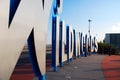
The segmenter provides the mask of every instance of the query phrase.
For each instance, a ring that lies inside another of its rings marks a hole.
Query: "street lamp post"
[[[91,53],[91,45],[90,32],[90,22],[93,21],[89,19],[88,21],[89,23],[89,27],[88,32],[89,36],[88,41],[88,48],[90,55]]]
[[[88,29],[89,36],[90,38],[90,22],[93,21],[89,19],[88,21],[89,23],[89,31]]]

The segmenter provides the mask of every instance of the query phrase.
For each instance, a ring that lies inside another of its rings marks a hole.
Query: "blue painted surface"
[[[54,15],[58,15],[59,13],[58,14],[58,9],[60,6],[60,0],[54,0],[54,2],[52,3],[54,3],[53,7],[54,11]]]
[[[92,43],[92,38],[90,34],[90,55],[91,55]]]
[[[56,23],[56,17],[59,13],[58,12],[58,7],[59,9],[61,2],[60,4],[60,0],[54,0],[53,3],[53,8],[52,17],[53,15],[52,20],[52,63],[53,69],[56,73],[57,69],[56,62],[56,26],[58,26],[54,23]],[[61,58],[62,55],[60,53],[60,59],[59,60],[62,65],[62,61],[61,63],[62,59],[61,61],[62,57]]]
[[[9,11],[10,9],[9,14],[9,24],[8,28],[9,28],[14,16],[19,5],[21,0],[10,0],[10,7]]]
[[[72,58],[69,58],[67,61],[68,63],[72,61]]]
[[[46,75],[41,75],[39,78],[39,80],[46,80]]]
[[[94,49],[93,54],[94,54],[98,53],[95,51],[96,46],[95,42],[96,44],[96,37],[94,37]]]
[[[60,23],[60,28],[59,41],[59,61],[61,68],[63,66],[62,59],[62,20]]]
[[[85,48],[84,46],[85,50],[84,48],[85,56],[86,58],[87,56],[87,35],[85,35]]]
[[[63,28],[64,28],[62,24],[64,22],[60,21],[60,28],[59,41],[59,63],[61,68],[63,66],[62,57],[63,57],[62,52],[62,48],[63,50],[62,45],[62,38],[63,36],[61,35],[65,35],[63,33]]]
[[[75,30],[73,30],[74,40],[74,48],[73,51],[74,57],[75,59],[77,55],[76,54],[76,34]]]
[[[69,26],[67,26],[66,29],[66,46],[67,58],[67,62],[69,62]]]
[[[60,64],[60,67],[64,67],[62,66],[64,65],[62,61]]]
[[[83,57],[84,55],[83,53],[84,49],[84,45],[83,47],[84,42],[83,44],[84,40],[82,32],[80,35],[80,56]]]
[[[68,25],[67,28],[66,28],[67,30],[66,30],[66,51],[67,51],[67,62],[71,62],[72,61],[72,58],[69,57],[70,54],[70,52],[68,52],[72,50],[72,36],[70,31],[70,27]],[[69,47],[69,46],[71,46]],[[70,45],[71,44],[71,45]]]
[[[71,61],[72,61],[72,58],[68,59]]]
[[[57,72],[58,69],[57,66],[53,66],[53,71],[56,72]]]
[[[31,33],[27,41],[28,45],[28,51],[30,52],[28,52],[30,56],[30,62],[31,60],[33,70],[35,74],[35,76],[39,78],[39,80],[44,80],[46,79],[41,79],[44,75],[41,74],[38,64],[36,56],[35,46],[34,39],[34,28],[31,32]]]
[[[53,20],[52,23],[52,62],[53,70],[56,71],[57,71],[57,70],[56,66],[57,68],[56,63],[56,19],[58,18],[54,17],[51,19]]]

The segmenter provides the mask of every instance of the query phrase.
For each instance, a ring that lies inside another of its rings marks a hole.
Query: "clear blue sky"
[[[63,0],[63,11],[61,15],[60,16],[61,19],[64,20],[67,25],[70,25],[77,30],[77,31],[82,32],[85,34],[88,34],[88,19],[91,19],[92,20],[91,25],[91,32],[92,36],[96,36],[98,41],[103,41],[104,37],[105,37],[105,33],[120,33],[120,0]],[[49,28],[49,30],[51,30],[51,27],[50,29],[51,25]],[[49,35],[51,34],[51,31],[50,31]],[[49,38],[52,37],[50,36],[49,36]]]
[[[77,29],[77,31],[82,32],[85,34],[88,33],[88,19],[91,19],[92,20],[91,25],[91,33],[93,36],[97,36],[98,41],[103,40],[105,35],[105,33],[112,33],[116,32],[115,33],[119,32],[120,34],[120,0],[63,0],[63,11],[61,15],[60,14],[61,19],[63,19],[68,25],[72,25],[73,28]]]
[[[61,19],[65,21],[67,25],[70,25],[77,30],[77,31],[82,32],[85,34],[89,33],[88,32],[88,19],[91,19],[92,20],[91,25],[91,32],[92,36],[96,36],[98,40],[99,41],[104,39],[105,33],[120,33],[120,0],[63,0],[63,11],[60,16]],[[51,38],[52,28],[51,30],[52,26],[51,24],[52,22],[52,17],[50,17],[49,25],[48,30],[48,37],[47,39],[48,43],[51,43]],[[3,14],[2,14],[3,16],[5,15]],[[40,3],[35,3],[38,4]],[[2,5],[0,6],[2,7]],[[2,8],[0,9],[2,10]],[[25,7],[24,8],[25,10]]]

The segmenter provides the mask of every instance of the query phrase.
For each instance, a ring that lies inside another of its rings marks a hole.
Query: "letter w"
[[[37,59],[38,67],[40,70],[40,74],[43,75],[44,75],[46,70],[45,69],[46,62],[45,59],[46,55],[45,51],[46,47],[46,36],[48,24],[49,17],[50,11],[52,4],[52,0],[0,0],[0,80],[8,80],[10,77],[13,71],[17,61],[23,48],[25,43],[27,40],[27,38],[30,45],[32,45],[31,42],[34,43],[33,48],[35,49],[34,54],[35,54]],[[32,47],[28,47],[30,48]]]

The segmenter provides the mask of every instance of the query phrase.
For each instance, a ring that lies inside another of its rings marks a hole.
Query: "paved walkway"
[[[102,71],[101,64],[102,61],[105,56],[106,55],[90,55],[92,56],[84,57],[79,58],[81,59],[76,59],[69,63],[64,63],[64,67],[59,68],[61,67],[59,67],[57,72],[52,72],[52,70],[49,70],[47,73],[47,80],[103,80],[105,79]]]
[[[116,56],[114,55],[110,56],[106,55],[93,55],[86,57],[82,57],[75,59],[73,59],[73,61],[69,63],[65,62],[63,67],[58,67],[58,71],[57,72],[53,72],[52,68],[50,68],[50,65],[51,61],[49,60],[47,60],[47,67],[46,65],[47,71],[46,76],[46,80],[120,80],[120,56]],[[34,75],[33,72],[32,67],[28,59],[26,59],[26,56],[25,59],[21,61],[25,63],[18,63],[18,65],[16,67],[10,80],[33,80]]]

